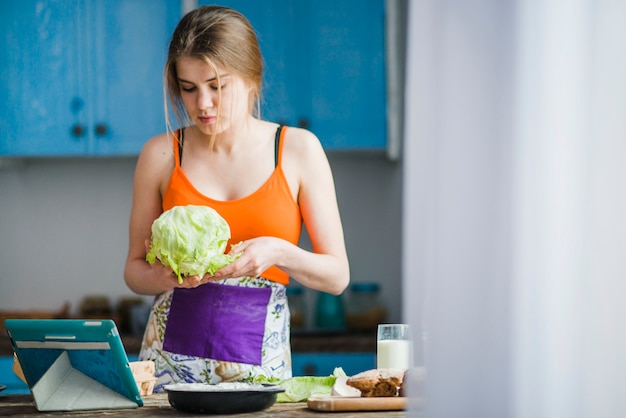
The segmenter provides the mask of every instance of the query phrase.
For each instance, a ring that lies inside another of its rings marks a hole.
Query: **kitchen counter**
[[[144,407],[133,409],[88,411],[54,412],[41,413],[35,409],[31,395],[4,395],[0,394],[0,416],[78,416],[91,417],[96,416],[119,417],[156,417],[160,416],[175,417],[185,417],[190,418],[195,416],[202,417],[247,417],[266,418],[279,416],[289,418],[312,417],[331,417],[354,418],[364,417],[403,418],[407,416],[406,411],[336,412],[319,412],[308,409],[305,403],[277,403],[265,410],[251,413],[222,415],[197,415],[178,411],[171,407],[167,399],[167,394],[155,394],[144,397]]]

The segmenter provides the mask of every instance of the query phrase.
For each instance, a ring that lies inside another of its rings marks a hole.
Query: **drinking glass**
[[[377,368],[383,368],[406,369],[410,368],[411,362],[411,342],[409,336],[409,324],[379,324],[377,332]]]

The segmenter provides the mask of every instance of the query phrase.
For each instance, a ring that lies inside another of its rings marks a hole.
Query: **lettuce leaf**
[[[336,367],[331,376],[297,376],[281,381],[277,384],[286,390],[277,394],[277,402],[306,402],[310,396],[330,396],[334,384],[337,378],[347,376],[341,367]]]
[[[146,260],[152,265],[158,259],[166,266],[170,267],[178,277],[178,282],[182,283],[184,276],[202,276],[207,273],[211,274],[238,258],[224,254],[230,235],[230,227],[223,217],[210,207],[204,206],[186,205],[188,206],[176,206],[162,213],[153,223],[150,250],[146,256]]]
[[[334,384],[337,377],[333,376],[297,376],[280,382],[279,385],[286,390],[285,391],[277,394],[277,402],[303,402],[312,396],[330,396],[333,384]]]

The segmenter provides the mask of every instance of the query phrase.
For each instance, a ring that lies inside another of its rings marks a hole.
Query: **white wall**
[[[425,344],[418,334],[414,342],[425,349],[426,384],[424,409],[413,408],[408,415],[424,417],[537,418],[620,418],[626,416],[623,382],[626,375],[626,333],[622,324],[626,314],[626,259],[625,255],[626,231],[626,77],[626,3],[621,0],[427,0],[410,3],[410,27],[405,148],[403,269],[404,301],[410,323],[427,332]]]
[[[509,295],[509,251],[510,194],[507,185],[512,181],[510,172],[512,76],[510,71],[513,52],[510,48],[511,38],[506,29],[511,25],[510,9],[505,1],[434,1],[410,2],[409,43],[406,98],[404,208],[404,307],[415,331],[416,362],[427,366],[427,385],[428,417],[505,417],[508,404],[507,394],[499,390],[508,380],[510,373],[508,345]],[[479,375],[481,384],[473,384]]]
[[[123,282],[123,269],[127,248],[127,231],[135,159],[127,158],[113,159],[49,159],[27,160],[23,167],[0,167],[0,310],[29,309],[57,310],[68,300],[74,310],[86,294],[106,294],[115,302],[122,296],[132,295]],[[343,218],[353,281],[375,281],[381,283],[383,297],[390,309],[390,320],[399,321],[401,313],[400,295],[401,191],[401,163],[389,162],[380,154],[336,153],[329,156],[334,171],[340,208]]]
[[[107,294],[114,302],[119,296],[130,294],[123,282],[123,268],[127,247],[127,227],[131,200],[134,160],[127,159],[85,160],[52,159],[48,160],[28,160],[23,167],[3,169],[0,173],[0,284],[0,309],[58,309],[68,300],[75,309],[86,294]]]

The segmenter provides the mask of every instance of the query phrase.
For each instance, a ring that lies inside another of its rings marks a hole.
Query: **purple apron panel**
[[[173,353],[217,360],[257,365],[262,364],[262,348],[267,308],[271,294],[271,288],[252,288],[208,283],[193,289],[174,289],[164,337],[163,349]]]

